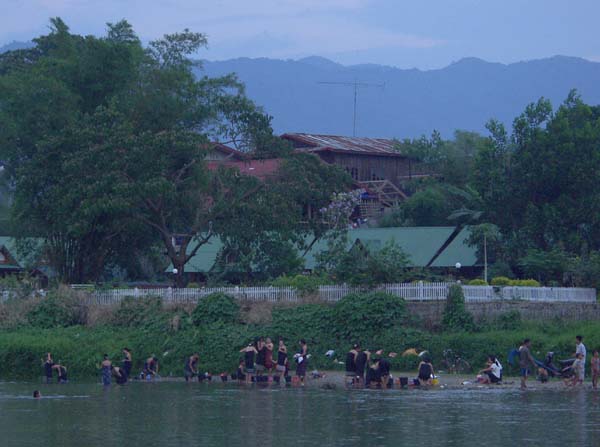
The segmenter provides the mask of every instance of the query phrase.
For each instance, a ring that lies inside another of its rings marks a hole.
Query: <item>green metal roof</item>
[[[416,267],[424,267],[448,239],[454,231],[454,227],[396,227],[392,228],[362,228],[349,231],[349,237],[353,240],[358,240],[369,249],[378,250],[388,243],[392,241],[399,246],[410,257],[410,265]]]
[[[361,228],[348,231],[348,250],[358,241],[370,249],[377,250],[383,247],[386,243],[393,241],[405,251],[411,260],[411,266],[418,267],[425,267],[454,232],[455,227],[397,227],[393,228]],[[452,267],[459,261],[464,267],[476,265],[477,260],[475,248],[469,247],[466,241],[469,236],[469,229],[464,229],[456,238],[440,255],[431,266],[434,267]],[[205,273],[211,270],[223,245],[219,238],[213,237],[209,242],[201,247],[193,258],[186,264],[185,271],[192,273]],[[314,270],[317,263],[316,258],[318,254],[328,248],[325,240],[320,240],[304,256],[306,269]],[[173,269],[171,265],[166,271],[169,272]]]
[[[8,254],[11,259],[8,260],[15,261],[8,264],[0,263],[0,270],[19,270],[23,268],[20,264],[16,247],[16,241],[11,237],[0,236],[0,248],[4,248]]]
[[[467,242],[470,236],[470,229],[465,227],[438,257],[433,263],[431,267],[454,267],[458,261],[462,266],[467,267],[478,265],[476,252],[476,248],[469,246]]]

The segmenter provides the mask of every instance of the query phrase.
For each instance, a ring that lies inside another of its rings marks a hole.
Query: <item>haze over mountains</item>
[[[353,86],[318,84],[322,82],[361,82],[385,85],[358,89],[357,136],[406,138],[429,134],[435,129],[449,138],[456,129],[484,131],[484,125],[491,118],[496,118],[508,125],[522,112],[527,104],[543,96],[551,100],[555,108],[564,100],[571,89],[576,88],[587,103],[600,105],[600,64],[577,58],[557,56],[550,58],[506,65],[473,58],[463,59],[443,69],[426,71],[401,69],[378,65],[364,65],[344,66],[319,57],[309,57],[298,61],[243,58],[216,62],[204,62],[205,73],[212,76],[235,72],[247,87],[247,94],[273,116],[273,124],[276,132],[304,132],[352,135]]]
[[[429,134],[435,129],[441,132],[444,137],[450,137],[456,129],[485,132],[484,124],[491,118],[496,118],[510,126],[514,118],[523,111],[525,106],[543,96],[551,100],[555,108],[565,99],[572,88],[577,89],[586,103],[600,104],[600,64],[583,59],[563,56],[510,64],[491,63],[475,58],[465,58],[442,69],[425,71],[370,64],[345,66],[321,57],[314,56],[298,60],[253,59],[243,58],[220,61],[203,61],[203,74],[214,76],[235,72],[246,85],[248,96],[273,116],[273,126],[277,133],[300,132],[353,135],[353,86],[323,84],[319,82],[358,82],[383,85],[358,88],[356,135],[361,136],[406,138]],[[0,48],[0,52],[32,45],[21,42],[15,42]]]

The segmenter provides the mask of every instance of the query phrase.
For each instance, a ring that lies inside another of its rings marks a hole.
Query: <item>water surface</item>
[[[206,384],[174,382],[150,383],[131,383],[123,387],[113,386],[105,388],[97,384],[46,385],[0,382],[0,446],[114,446],[158,445],[163,447],[185,445],[222,446],[285,446],[304,445],[335,446],[362,445],[385,446],[510,446],[523,445],[600,446],[600,394],[589,389],[562,391],[489,389],[467,390],[322,390],[318,388],[262,388],[216,383]],[[31,399],[32,389],[40,389],[44,398],[37,400]]]

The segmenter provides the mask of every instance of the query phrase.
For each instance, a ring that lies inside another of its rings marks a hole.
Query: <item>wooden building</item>
[[[338,165],[349,173],[354,180],[357,187],[365,189],[366,193],[363,198],[360,211],[361,217],[373,217],[381,214],[384,209],[395,206],[407,197],[401,189],[404,181],[429,175],[423,165],[399,151],[396,141],[388,139],[353,137],[299,133],[287,133],[280,137],[289,141],[297,151],[303,151],[316,154],[326,163]]]

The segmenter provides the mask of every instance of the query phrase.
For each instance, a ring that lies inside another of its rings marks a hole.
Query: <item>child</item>
[[[574,373],[572,380],[566,379],[565,384],[572,386],[579,385],[583,383],[584,373],[583,353],[577,353],[575,360],[570,368]]]
[[[593,356],[591,361],[592,379],[592,384],[594,389],[597,389],[597,386],[598,378],[600,374],[600,358],[598,349],[593,351]]]

